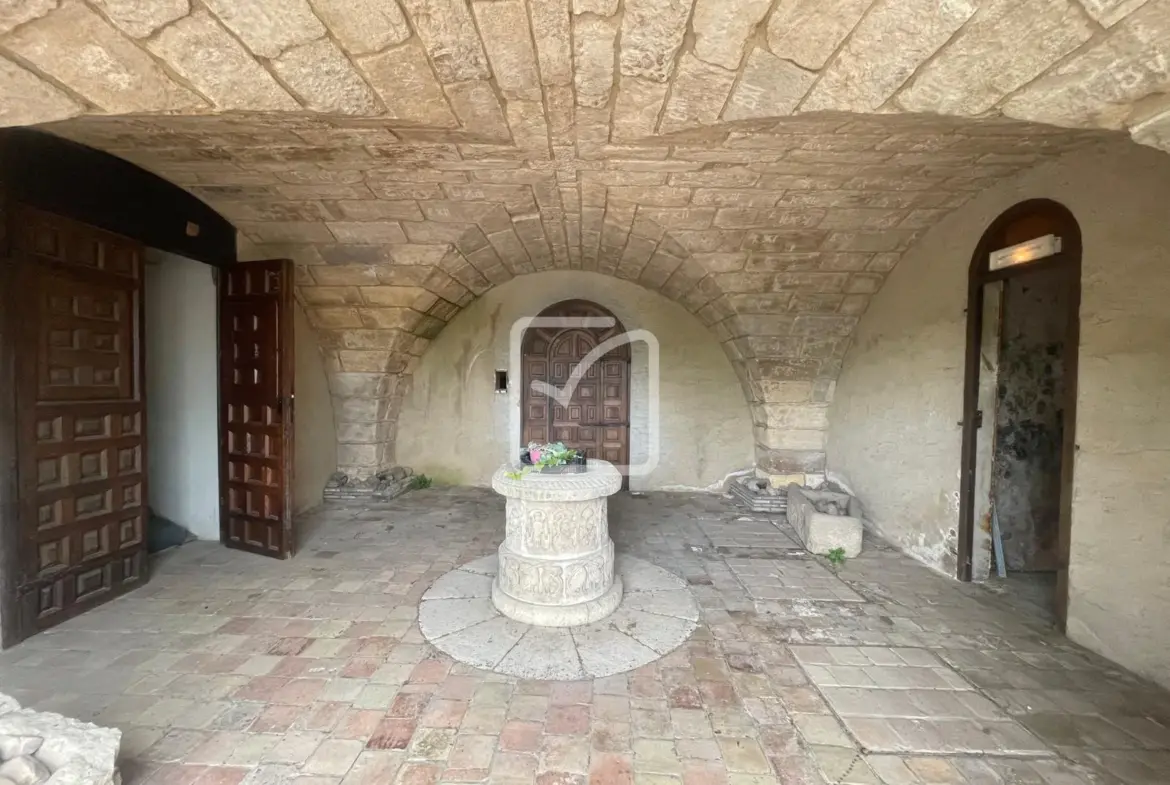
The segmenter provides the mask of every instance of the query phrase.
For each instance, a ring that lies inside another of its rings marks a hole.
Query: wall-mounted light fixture
[[[989,267],[991,271],[1035,261],[1055,255],[1061,251],[1061,238],[1053,234],[1049,234],[1044,236],[995,251],[990,254],[990,262]]]
[[[508,374],[507,370],[496,369],[495,374],[495,393],[506,393],[508,389]]]

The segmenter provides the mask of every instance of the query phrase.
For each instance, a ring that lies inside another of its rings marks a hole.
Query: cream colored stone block
[[[735,77],[734,72],[704,63],[690,54],[684,54],[680,61],[672,90],[666,105],[659,132],[667,133],[716,122],[731,90]]]
[[[260,56],[273,58],[292,47],[305,44],[324,35],[326,30],[306,0],[207,0],[206,6],[237,34],[248,48]]]
[[[654,132],[670,85],[633,77],[622,78],[613,117],[613,130],[616,137],[624,139],[634,139],[651,136]]]
[[[767,30],[769,47],[773,54],[807,69],[821,70],[875,0],[780,0],[769,19]]]
[[[7,0],[0,5],[0,35],[26,22],[43,17],[58,7],[60,0]]]
[[[490,77],[487,61],[466,0],[403,0],[403,4],[430,57],[441,82],[445,84],[471,80],[484,80]]]
[[[1081,4],[1089,15],[1106,27],[1112,26],[1149,1],[1147,0],[1081,0]]]
[[[310,0],[317,13],[347,51],[356,55],[369,54],[406,41],[412,35],[409,26],[396,0]]]
[[[1003,113],[1012,118],[1069,126],[1093,126],[1118,129],[1128,116],[1133,102],[1154,92],[1170,78],[1170,53],[1166,44],[1170,37],[1170,10],[1164,0],[1151,0],[1110,29],[1110,34],[1027,86],[1003,104]]]
[[[574,19],[574,77],[578,104],[587,107],[600,107],[608,103],[614,79],[614,46],[618,28],[615,20],[587,16]]]
[[[537,71],[536,56],[533,48],[526,7],[520,0],[481,0],[472,4],[482,39],[497,82],[505,98],[509,100],[519,99],[540,102],[542,95],[540,78]]]
[[[681,46],[692,7],[692,0],[625,0],[620,53],[620,69],[623,76],[639,77],[663,83],[669,79],[673,70],[676,55]]]
[[[535,41],[541,79],[544,84],[565,86],[573,84],[570,9],[570,0],[529,0],[528,9]]]
[[[959,115],[976,115],[987,111],[1003,97],[1031,81],[1094,35],[1094,27],[1074,3],[1063,0],[998,0],[984,6],[938,56],[925,65],[896,99],[906,111]],[[1021,33],[1026,29],[1029,46],[1019,46]]]
[[[846,558],[853,558],[861,554],[864,528],[861,518],[860,505],[847,494],[806,489],[791,483],[787,488],[787,517],[802,544],[809,552],[820,555],[826,555],[840,548]],[[842,516],[817,512],[815,502],[832,501],[844,508]]]
[[[147,43],[147,47],[221,109],[278,110],[295,111],[301,107],[226,29],[207,11],[201,10],[164,29]]]
[[[27,125],[64,119],[80,114],[84,111],[83,107],[63,92],[26,70],[0,56],[0,127]]]
[[[978,9],[975,0],[953,0],[943,3],[933,0],[904,0],[904,2],[879,4],[863,19],[812,90],[801,108],[805,111],[832,110],[870,112],[877,110],[914,72],[917,68],[944,45],[950,38]]]
[[[320,111],[333,111],[345,114],[372,114],[378,110],[378,102],[369,87],[338,47],[330,39],[323,39],[289,50],[271,63],[280,78],[311,108]]]
[[[120,29],[127,34],[136,38],[145,38],[164,25],[190,13],[190,0],[153,0],[146,2],[139,0],[94,0],[94,4]]]
[[[358,60],[358,64],[384,103],[391,117],[430,126],[449,127],[456,125],[456,121],[442,89],[430,67],[425,53],[417,42],[411,42]]]
[[[153,112],[187,110],[206,107],[201,99],[169,78],[148,54],[126,38],[101,17],[80,2],[67,0],[54,14],[31,21],[11,34],[4,43],[8,50],[110,113]]]
[[[765,16],[772,4],[770,0],[696,0],[691,25],[695,34],[694,54],[701,60],[733,70],[738,69],[743,58],[745,43],[752,30]]]
[[[733,91],[723,114],[723,120],[733,120],[786,116],[792,113],[815,81],[816,75],[773,55],[758,47],[750,55],[739,82]]]
[[[509,136],[510,130],[495,92],[487,81],[475,80],[446,85],[445,91],[452,107],[464,129],[473,129],[478,134],[505,139]]]

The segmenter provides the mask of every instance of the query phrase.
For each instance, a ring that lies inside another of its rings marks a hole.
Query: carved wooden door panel
[[[221,272],[220,283],[221,539],[227,546],[278,558],[288,558],[295,550],[291,500],[293,413],[292,265],[287,259],[239,263]]]
[[[560,441],[592,458],[607,460],[620,467],[629,463],[629,344],[623,343],[613,346],[599,359],[588,357],[601,343],[624,333],[624,328],[609,312],[595,304],[583,301],[566,301],[547,308],[540,316],[567,320],[561,325],[529,328],[524,337],[522,355],[522,443]],[[533,382],[543,382],[567,393],[574,373],[587,358],[588,363],[577,378],[565,405],[541,392],[542,386],[533,387]],[[608,326],[578,326],[577,321],[584,318],[608,322]]]
[[[569,447],[582,451],[590,458],[601,458],[600,405],[601,390],[599,364],[591,363],[582,367],[581,363],[596,346],[596,342],[589,333],[577,330],[564,330],[552,341],[549,351],[549,383],[556,389],[569,391],[573,374],[581,370],[566,405],[556,401],[550,401],[551,417],[551,442],[563,442]]]
[[[6,631],[19,640],[144,584],[148,576],[145,530],[147,505],[145,396],[143,380],[142,246],[128,239],[41,211],[20,209],[13,226],[13,255],[5,279],[7,349],[13,356],[20,576],[14,589],[19,620],[15,627],[5,618]]]

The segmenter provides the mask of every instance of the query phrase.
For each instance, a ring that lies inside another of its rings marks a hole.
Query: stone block
[[[756,444],[756,466],[767,474],[800,473],[809,473],[824,472],[826,464],[826,452],[815,450],[792,450],[772,449]]]
[[[147,43],[147,47],[222,109],[275,110],[296,110],[300,108],[296,102],[228,31],[209,12],[201,10],[167,27]]]
[[[614,47],[617,34],[617,22],[613,19],[604,19],[590,16],[574,19],[574,77],[578,104],[587,107],[602,107],[608,102],[614,79]]]
[[[149,3],[138,0],[95,0],[95,4],[100,8],[113,23],[127,34],[137,38],[145,38],[164,25],[189,13],[190,9],[189,0],[153,0]]]
[[[315,10],[347,51],[356,55],[372,53],[406,40],[410,37],[411,32],[405,18],[396,2],[384,0],[311,0]]]
[[[271,62],[280,78],[312,109],[318,111],[360,115],[375,113],[378,109],[378,101],[363,78],[356,72],[349,60],[330,39],[324,38],[289,50]]]
[[[80,2],[63,6],[54,13],[26,24],[11,34],[4,44],[7,49],[111,114],[125,114],[147,111],[169,111],[205,108],[205,103],[191,92],[175,83],[149,55],[114,28],[104,19]]]
[[[860,504],[856,498],[844,493],[812,490],[793,483],[787,486],[788,503],[786,516],[805,548],[812,553],[825,556],[832,550],[841,548],[848,559],[861,554],[863,531]],[[839,515],[818,511],[817,506],[826,504],[835,505],[845,513]]]
[[[773,54],[807,69],[822,69],[874,0],[781,0],[768,22],[768,44]]]
[[[384,102],[390,117],[429,126],[452,127],[457,124],[445,95],[429,65],[424,50],[416,43],[409,43],[359,60],[359,64]]]
[[[645,78],[657,82],[666,82],[670,76],[675,62],[675,56],[681,47],[692,7],[690,0],[626,0],[622,26],[621,49],[619,57],[622,75]]]
[[[324,35],[327,31],[306,0],[208,0],[207,5],[225,24],[235,32],[250,50],[263,57],[274,58],[291,47],[307,43]]]
[[[441,82],[445,84],[470,80],[485,80],[490,78],[486,59],[467,0],[404,0],[403,4],[427,50]]]
[[[28,125],[65,119],[82,113],[83,107],[55,87],[28,71],[4,58],[0,58],[0,127]]]
[[[764,17],[772,4],[769,0],[698,0],[695,5],[692,23],[696,38],[694,50],[697,57],[705,61],[733,70],[738,68],[742,59],[745,43],[753,29]]]

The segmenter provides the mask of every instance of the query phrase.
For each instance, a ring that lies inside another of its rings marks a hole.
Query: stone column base
[[[603,595],[594,599],[572,605],[543,605],[518,599],[508,594],[499,587],[498,583],[493,582],[491,594],[492,602],[501,613],[515,620],[536,626],[557,627],[579,626],[589,624],[609,616],[620,604],[623,594],[623,585],[620,577],[615,576],[613,583]]]

